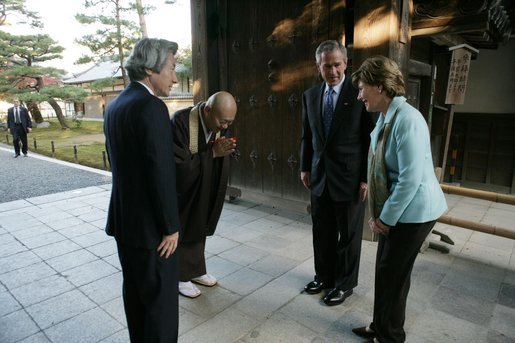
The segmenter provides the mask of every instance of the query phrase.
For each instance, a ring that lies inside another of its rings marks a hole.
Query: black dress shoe
[[[20,156],[20,154],[16,154],[12,157],[16,158]]]
[[[331,306],[338,305],[344,302],[344,300],[348,297],[353,294],[353,290],[352,289],[345,291],[338,289],[340,288],[335,288],[331,290],[327,293],[327,294],[323,299],[323,301],[326,305]]]
[[[305,292],[309,294],[317,294],[321,292],[324,288],[324,283],[317,281],[318,280],[314,280],[310,282],[304,287]]]
[[[361,337],[366,338],[374,338],[375,336],[375,332],[373,331],[367,331],[366,328],[368,327],[360,327],[358,328],[353,328],[352,331],[355,334]]]

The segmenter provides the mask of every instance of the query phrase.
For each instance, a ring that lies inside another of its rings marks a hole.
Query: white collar
[[[144,83],[140,81],[135,81],[137,82],[144,86],[149,92],[150,94],[155,95],[151,88]]]
[[[339,84],[336,85],[332,87],[336,95],[340,94],[341,89],[345,80],[345,75],[343,75],[343,77]],[[327,83],[325,83],[324,95],[328,91],[329,87]]]

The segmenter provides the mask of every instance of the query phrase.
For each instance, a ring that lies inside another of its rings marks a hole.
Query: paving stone
[[[255,262],[250,265],[249,268],[271,276],[275,278],[285,273],[293,268],[297,265],[298,261],[280,256],[274,255],[268,255]]]
[[[266,274],[247,268],[243,268],[219,280],[219,284],[223,287],[231,291],[241,295],[246,295],[251,293],[265,284],[271,281],[272,277]]]
[[[308,279],[307,275],[299,274],[297,269],[289,272],[259,288],[257,290],[243,298],[233,306],[237,309],[257,319],[262,320],[268,317],[275,311],[291,301],[296,297],[300,295],[304,285]]]
[[[121,271],[122,268],[121,267],[119,259],[118,253],[104,257],[103,260],[105,261],[116,268],[117,270]]]
[[[67,270],[62,273],[71,283],[78,287],[87,284],[105,276],[107,276],[118,272],[118,270],[106,262],[100,260],[96,260],[68,270]]]
[[[35,334],[26,338],[21,341],[18,342],[20,343],[51,343],[51,341],[47,338],[43,332],[39,332]]]
[[[14,270],[10,272],[6,273],[0,275],[0,281],[10,289],[16,288],[25,284],[28,284],[34,281],[36,281],[51,275],[55,274],[55,271],[51,268],[44,262],[38,262],[26,267]]]
[[[127,326],[126,317],[125,310],[124,312],[124,307],[123,298],[120,296],[117,297],[101,305],[101,308],[112,317],[117,320],[118,323],[125,327]]]
[[[97,230],[90,233],[79,236],[72,238],[73,241],[79,245],[83,247],[88,247],[110,240],[112,240],[112,238],[108,236],[102,231],[97,229]]]
[[[15,342],[19,341],[40,331],[36,324],[27,314],[24,310],[20,310],[9,314],[5,316],[0,317],[0,342],[4,343],[8,343]]]
[[[0,258],[0,274],[8,272],[31,265],[38,262],[41,262],[41,258],[35,254],[31,251],[23,251],[16,254],[13,254],[6,257]]]
[[[36,225],[28,228],[12,232],[12,235],[19,240],[25,239],[40,235],[46,233],[55,231],[52,228],[44,224],[39,224],[41,225]]]
[[[411,327],[410,332],[416,332],[417,336],[418,336],[433,342],[488,342],[486,338],[487,332],[484,326],[474,324],[469,321],[458,318],[446,312],[439,311],[435,309],[428,308],[422,315],[418,317],[416,323]],[[408,342],[410,338],[408,331]]]
[[[200,324],[206,320],[206,318],[202,318],[202,317],[191,312],[182,307],[179,306],[179,336],[180,336],[189,331]]]
[[[15,242],[15,237],[9,233],[5,233],[0,235],[0,246],[2,245],[6,245],[10,243]]]
[[[61,230],[70,227],[76,226],[84,223],[85,222],[80,219],[75,217],[68,217],[70,218],[58,219],[54,221],[47,222],[46,225],[47,225],[55,230]]]
[[[241,265],[246,266],[257,261],[262,258],[268,255],[268,253],[259,249],[254,248],[242,245],[240,245],[225,251],[218,255],[223,258]]]
[[[103,304],[113,299],[121,296],[122,292],[123,276],[121,272],[116,273],[108,276],[97,280],[85,285],[80,287],[79,289],[97,304]]]
[[[461,253],[464,257],[477,261],[480,261],[487,264],[501,267],[502,268],[506,268],[509,264],[511,252],[506,251],[474,243],[469,241],[465,245]]]
[[[122,328],[121,324],[116,321],[98,307],[51,327],[44,331],[53,342],[66,342],[72,336],[76,343],[82,342],[97,342],[110,336],[117,332]]]
[[[25,200],[17,200],[15,201],[0,203],[0,213],[4,212],[8,212],[21,209],[27,208],[32,206],[32,204]]]
[[[223,311],[239,300],[241,296],[224,288],[219,286],[209,287],[200,287],[202,293],[198,298],[191,299],[183,296],[179,296],[179,306],[188,311],[204,319],[210,319]]]
[[[487,327],[490,323],[490,322],[495,304],[462,290],[455,290],[441,285],[435,293],[431,301],[431,306],[437,310],[451,315],[457,318],[465,320],[477,325]],[[480,307],[481,311],[477,311]]]
[[[43,259],[48,259],[66,254],[80,249],[80,246],[69,240],[65,240],[46,245],[32,250],[39,256]]]
[[[12,296],[10,292],[9,292],[5,290],[0,292],[0,317],[4,316],[8,314],[19,310],[22,308],[18,301]]]
[[[238,264],[219,257],[218,256],[214,256],[206,260],[207,271],[214,276],[219,279],[231,274],[238,270],[242,268],[242,266]]]
[[[127,329],[122,329],[114,334],[100,341],[99,343],[125,343],[130,341],[130,339],[129,334]]]
[[[266,343],[273,342],[318,342],[325,342],[325,339],[315,332],[307,328],[293,319],[279,312],[273,315],[261,324],[253,329],[247,335],[242,338],[244,342]]]
[[[239,245],[240,243],[224,238],[216,236],[207,237],[205,250],[213,254],[218,254]]]
[[[9,232],[13,232],[19,230],[26,229],[37,225],[41,225],[42,223],[41,221],[25,213],[16,213],[0,217],[0,223],[4,229],[5,229]]]
[[[12,293],[21,304],[25,307],[29,306],[54,297],[72,290],[75,287],[70,283],[61,275],[52,275],[50,276],[11,290]]]
[[[89,224],[91,223],[86,223],[81,220],[78,221],[80,222],[78,225],[68,226],[59,230],[59,234],[60,233],[68,238],[72,238],[84,235],[93,232],[97,232],[98,228],[96,226]]]
[[[55,231],[50,232],[46,233],[33,237],[32,237],[20,239],[21,242],[30,249],[33,249],[53,243],[62,241],[66,239],[66,237]]]
[[[490,335],[498,337],[497,339],[505,338],[511,340],[511,342],[515,342],[515,327],[514,323],[515,315],[515,308],[507,307],[500,304],[497,304],[494,309],[491,322],[489,328],[495,332],[499,334],[499,336],[493,333]]]
[[[87,250],[100,257],[106,257],[114,254],[117,253],[117,245],[115,240],[111,238],[101,243],[94,245],[88,247]]]
[[[46,262],[55,270],[60,273],[62,273],[67,270],[77,267],[84,264],[98,259],[98,257],[93,254],[85,249],[81,249],[76,251],[53,258],[47,260]]]
[[[276,217],[269,216],[268,217],[262,218],[259,219],[246,224],[241,227],[247,229],[245,230],[255,231],[263,233],[270,233],[275,231],[275,229],[286,225],[282,222],[277,220],[272,219]]]
[[[191,342],[195,343],[200,342],[232,342],[246,334],[250,330],[256,326],[258,322],[244,314],[235,310],[227,310],[217,315],[210,320],[201,324],[183,335],[180,338],[181,343],[186,343]]]
[[[501,305],[508,307],[512,309],[515,309],[515,284],[501,283],[498,302]]]
[[[265,233],[256,230],[252,230],[244,226],[232,226],[234,227],[229,227],[225,229],[221,229],[219,233],[217,229],[217,235],[221,237],[229,239],[233,241],[241,243],[245,243],[258,237]]]
[[[95,307],[96,305],[78,290],[72,290],[25,308],[30,315],[42,329],[50,328],[56,324],[82,313]],[[67,337],[74,337],[75,332],[68,332],[69,336]]]

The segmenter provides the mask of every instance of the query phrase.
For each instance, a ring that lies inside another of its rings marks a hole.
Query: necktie
[[[333,93],[334,91],[332,87],[329,87],[326,98],[325,97],[323,112],[323,119],[324,133],[327,138],[329,132],[332,120],[334,110],[333,101]]]
[[[19,124],[21,122],[20,119],[19,112],[19,108],[17,107],[15,107],[15,123]]]

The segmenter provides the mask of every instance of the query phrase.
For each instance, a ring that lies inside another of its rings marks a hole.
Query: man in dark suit
[[[357,97],[358,92],[352,85],[351,77],[344,77],[347,64],[346,48],[335,40],[321,42],[316,51],[316,63],[324,82],[305,91],[303,97],[301,151],[301,180],[306,188],[311,191],[311,212],[313,224],[313,235],[315,278],[305,286],[305,291],[310,294],[316,294],[325,289],[330,289],[322,300],[329,306],[340,304],[350,295],[357,284],[361,246],[364,206],[367,189],[366,179],[367,157],[370,139],[369,135],[373,127],[372,120]]]
[[[22,144],[22,152],[25,158],[27,157],[28,149],[27,137],[27,133],[31,132],[32,128],[32,123],[30,117],[26,108],[21,106],[19,100],[15,98],[14,102],[14,106],[8,109],[7,122],[7,127],[10,131],[13,137],[13,143],[15,151],[14,159],[20,156],[20,139]]]
[[[104,131],[106,138],[106,145],[113,176],[112,191],[106,227],[107,234],[116,238],[123,275],[123,298],[131,342],[176,342],[178,338],[178,278],[177,257],[174,253],[178,243],[180,224],[177,202],[172,130],[170,126],[168,108],[158,96],[168,96],[171,88],[177,81],[175,70],[177,44],[166,40],[144,38],[137,43],[125,64],[131,83],[107,108],[104,121]]]

